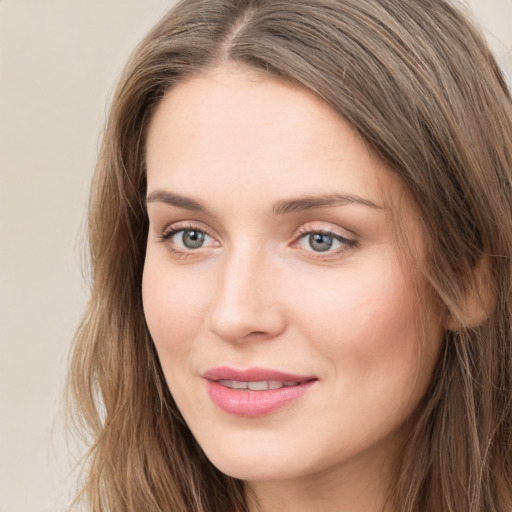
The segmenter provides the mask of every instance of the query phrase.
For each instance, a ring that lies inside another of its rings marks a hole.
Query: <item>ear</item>
[[[462,303],[458,305],[457,312],[449,313],[446,323],[447,330],[456,331],[465,328],[475,327],[485,322],[490,316],[496,304],[496,295],[493,289],[490,268],[490,262],[488,257],[483,257],[472,270],[469,278],[469,282],[462,300]]]

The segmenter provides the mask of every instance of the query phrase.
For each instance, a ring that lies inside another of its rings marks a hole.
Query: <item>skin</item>
[[[159,106],[150,125],[147,143],[148,211],[150,225],[143,281],[144,311],[170,390],[191,431],[213,464],[226,474],[246,480],[260,511],[332,511],[363,512],[394,510],[387,496],[393,470],[407,431],[407,421],[428,386],[439,349],[441,330],[435,306],[425,308],[425,320],[430,337],[425,344],[418,335],[418,316],[421,306],[415,286],[420,278],[400,257],[382,191],[401,215],[410,244],[420,257],[423,249],[418,220],[401,182],[367,148],[351,127],[309,91],[244,69],[226,66],[173,87]],[[317,381],[302,397],[269,414],[257,417],[239,417],[222,411],[210,400],[202,373],[218,365],[242,369],[258,366],[295,374],[316,376]],[[350,203],[275,213],[277,203],[307,196],[323,196],[335,193],[357,197],[368,204]],[[321,252],[311,245],[308,232],[334,232],[332,249]],[[193,249],[185,247],[190,230],[165,237],[173,230],[196,229],[206,233],[203,246]],[[193,204],[168,205],[156,191],[177,194],[196,201],[207,211],[198,211]]]

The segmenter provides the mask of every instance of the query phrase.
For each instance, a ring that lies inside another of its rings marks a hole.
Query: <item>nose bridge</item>
[[[263,335],[269,337],[277,335],[283,327],[283,319],[277,303],[275,289],[271,284],[275,275],[271,260],[260,247],[257,251],[251,242],[241,244],[228,251],[222,263],[222,268],[218,275],[217,290],[211,309],[210,318],[210,328],[218,336],[228,341],[241,341],[254,334]]]

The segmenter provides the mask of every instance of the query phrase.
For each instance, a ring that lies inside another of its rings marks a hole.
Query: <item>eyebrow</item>
[[[146,205],[155,202],[159,202],[191,211],[194,211],[204,213],[208,213],[208,211],[204,205],[197,200],[164,190],[156,190],[147,196],[146,201]]]
[[[355,195],[337,194],[327,194],[316,196],[306,196],[293,199],[282,200],[275,202],[271,210],[274,215],[282,215],[315,209],[353,204],[360,205],[379,210],[382,210],[382,207],[368,199]],[[155,202],[159,202],[191,211],[209,214],[207,208],[198,200],[167,191],[158,189],[150,193],[146,199],[146,204]]]
[[[383,208],[368,199],[356,195],[338,194],[324,194],[326,195],[301,197],[296,199],[284,200],[276,202],[271,211],[276,215],[280,215],[305,211],[312,209],[316,209],[328,207],[342,206],[352,204],[360,205],[379,210]]]

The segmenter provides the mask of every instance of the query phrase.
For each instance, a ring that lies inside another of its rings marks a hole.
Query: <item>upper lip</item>
[[[216,381],[221,380],[230,380],[244,382],[272,381],[293,382],[304,382],[317,379],[315,376],[309,376],[299,375],[268,369],[256,367],[245,369],[244,370],[227,367],[215,367],[203,372],[202,377],[208,380]]]

